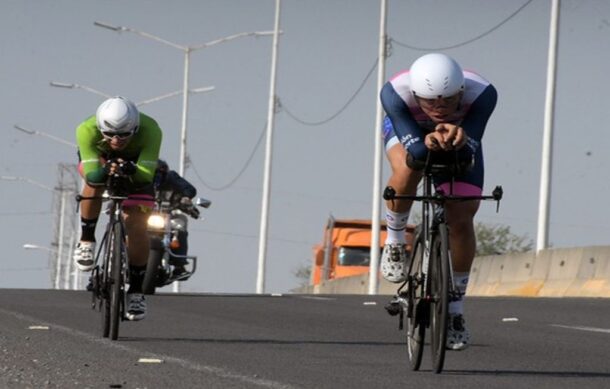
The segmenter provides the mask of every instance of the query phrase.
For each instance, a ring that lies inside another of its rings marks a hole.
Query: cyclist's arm
[[[146,128],[140,128],[140,131],[145,131],[145,137],[142,141],[142,147],[136,165],[136,172],[133,177],[133,182],[139,185],[150,184],[153,182],[159,156],[162,138],[162,132],[156,121],[151,118],[141,114],[141,123]]]
[[[397,93],[391,83],[387,82],[382,89],[380,95],[381,102],[384,109],[392,124],[393,129],[397,137],[407,151],[414,159],[419,160],[424,159],[427,154],[427,149],[424,143],[425,133],[417,123],[411,114],[406,104]]]
[[[83,174],[84,178],[88,184],[93,186],[100,185],[104,185],[106,180],[107,176],[103,166],[100,162],[100,153],[96,146],[100,139],[99,138],[94,114],[78,126],[76,130],[76,139],[83,169]]]
[[[472,153],[475,153],[479,147],[488,121],[496,105],[497,99],[497,92],[493,85],[489,84],[481,94],[475,100],[461,123],[468,137],[466,145]]]

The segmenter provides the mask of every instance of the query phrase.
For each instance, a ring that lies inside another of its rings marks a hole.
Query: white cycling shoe
[[[73,255],[73,258],[77,266],[80,271],[90,271],[94,268],[95,264],[95,247],[96,243],[93,242],[82,241],[78,243]]]
[[[394,283],[400,283],[405,281],[407,277],[408,265],[408,255],[406,249],[406,244],[402,243],[387,243],[384,247],[381,259],[380,269],[383,277],[388,281]]]

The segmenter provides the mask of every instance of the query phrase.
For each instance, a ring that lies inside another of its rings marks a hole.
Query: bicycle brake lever
[[[503,190],[502,186],[496,186],[492,193],[494,200],[496,200],[497,204],[496,209],[496,213],[499,213],[500,200],[502,199],[503,195]]]

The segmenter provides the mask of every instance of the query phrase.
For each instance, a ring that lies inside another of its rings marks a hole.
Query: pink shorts
[[[447,182],[437,186],[436,189],[443,192],[447,195],[468,196],[480,196],[482,193],[482,189],[477,186],[468,183],[462,182],[453,182],[453,191],[451,194],[450,191],[451,183]]]

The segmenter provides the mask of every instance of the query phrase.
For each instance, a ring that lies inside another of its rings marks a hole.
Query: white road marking
[[[308,296],[303,295],[298,297],[304,299],[321,300],[336,300],[336,298],[328,297],[324,297]]]
[[[366,301],[368,302],[363,302],[363,305],[377,305],[377,302],[371,301]]]
[[[580,326],[571,326],[555,324],[551,324],[551,326],[556,327],[570,329],[576,330],[593,332],[606,333],[610,334],[610,329],[598,328],[594,327]]]
[[[152,353],[150,357],[164,360],[168,363],[175,363],[185,368],[210,374],[223,378],[230,379],[265,388],[280,389],[292,389],[294,386],[280,382],[243,374],[223,368],[214,366],[201,364],[184,359],[173,357],[169,355],[158,354]],[[52,324],[54,330],[92,342],[97,344],[101,347],[107,347],[121,350],[130,354],[141,355],[141,351],[125,345],[119,342],[113,341],[71,328],[57,324]],[[39,322],[40,320],[33,317],[16,312],[0,308],[0,313],[12,316],[20,320],[30,322]],[[51,323],[41,323],[46,326],[51,326]]]
[[[519,321],[519,319],[514,317],[509,317],[511,318],[503,318],[502,321],[505,322],[515,322]]]
[[[155,358],[139,358],[138,363],[163,363],[163,360]]]
[[[37,325],[31,325],[33,326],[29,326],[28,329],[35,330],[49,330],[49,326]]]

